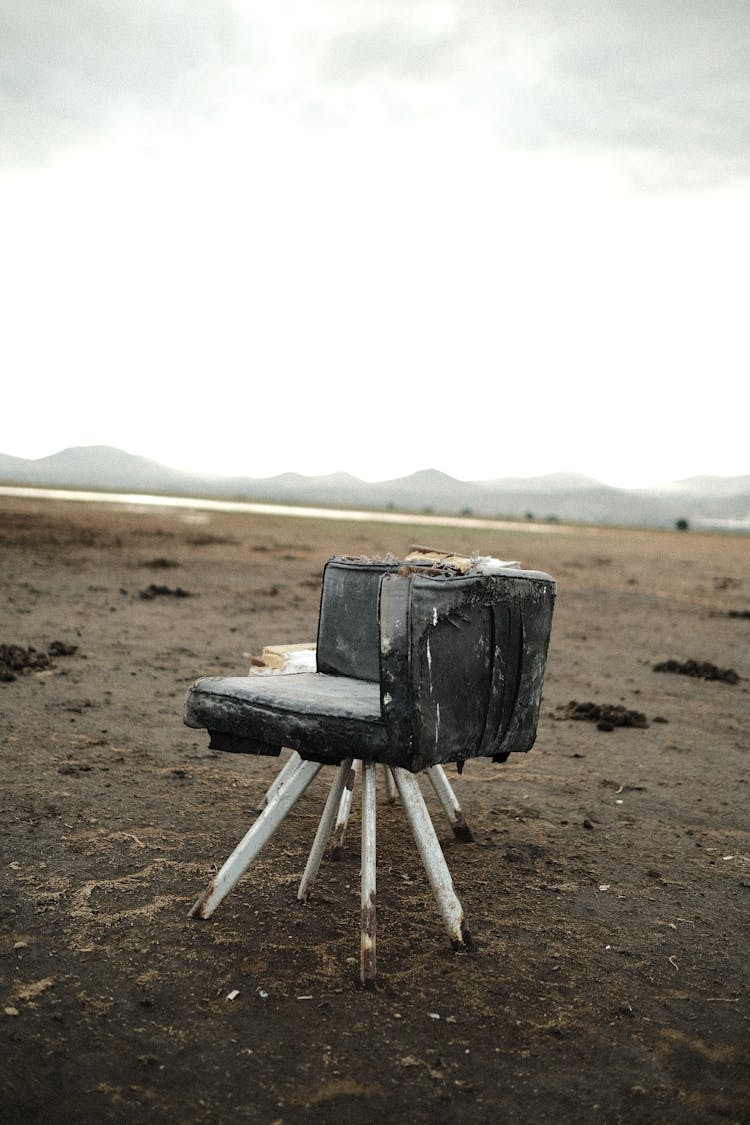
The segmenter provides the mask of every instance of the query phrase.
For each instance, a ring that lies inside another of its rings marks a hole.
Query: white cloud
[[[60,6],[29,5],[26,38],[11,52],[18,70],[39,39],[38,68],[16,86],[17,132],[35,158],[0,174],[0,294],[5,312],[0,361],[8,376],[0,451],[40,456],[64,445],[107,442],[181,466],[251,474],[346,469],[374,479],[432,465],[466,478],[577,468],[620,484],[748,468],[736,396],[746,379],[748,354],[740,303],[748,254],[746,146],[731,110],[747,77],[730,65],[726,82],[698,122],[694,107],[719,81],[715,63],[735,59],[728,31],[712,13],[745,13],[731,4],[681,6],[680,39],[674,39],[676,7],[589,5],[534,5],[501,21],[473,3],[348,4],[154,4],[145,23],[130,5],[90,6]],[[683,113],[678,102],[689,75],[698,76]],[[723,103],[727,112],[713,144],[706,140]],[[6,22],[21,9],[0,3]],[[660,69],[659,52],[675,49]]]

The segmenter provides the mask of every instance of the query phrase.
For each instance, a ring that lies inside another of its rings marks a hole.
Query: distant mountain
[[[480,486],[505,491],[514,491],[519,493],[544,491],[549,492],[564,492],[580,490],[587,490],[607,487],[593,478],[580,474],[568,472],[557,473],[532,477],[519,477],[505,478],[476,482]]]
[[[15,480],[27,472],[29,466],[36,463],[22,458],[0,453],[0,480],[5,481]]]
[[[732,477],[698,476],[676,482],[674,488],[685,493],[712,497],[717,496],[732,497],[750,493],[750,475]]]
[[[750,477],[697,477],[650,489],[632,490],[613,488],[586,476],[568,472],[528,478],[517,477],[465,482],[436,469],[424,469],[403,478],[370,483],[343,472],[313,478],[290,472],[267,478],[213,477],[177,470],[106,445],[68,448],[45,458],[31,460],[0,454],[0,482],[7,484],[107,490],[357,508],[472,515],[494,518],[529,519],[647,527],[673,527],[678,519],[705,525],[728,523],[750,531]]]
[[[28,460],[0,455],[0,477],[7,483],[13,481],[50,486],[126,490],[162,489],[167,485],[179,485],[183,479],[190,479],[189,475],[166,467],[145,458],[108,446],[71,447],[41,459]]]

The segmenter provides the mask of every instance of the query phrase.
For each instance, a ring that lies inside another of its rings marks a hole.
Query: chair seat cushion
[[[388,744],[380,703],[380,685],[376,682],[318,673],[304,673],[293,675],[225,677],[205,677],[196,681],[188,691],[185,706],[185,721],[188,726],[221,732],[267,744],[295,748],[301,755],[321,760],[335,760],[349,756],[370,758],[382,754]]]

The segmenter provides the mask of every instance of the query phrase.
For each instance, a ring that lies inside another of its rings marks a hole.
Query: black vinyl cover
[[[375,681],[380,680],[380,652],[378,610],[380,580],[384,573],[394,573],[398,568],[399,563],[379,562],[355,558],[335,557],[327,561],[323,574],[317,642],[317,667],[319,672]]]
[[[231,734],[240,741],[224,740],[225,745],[257,753],[252,741],[293,747],[305,758],[333,762],[350,755],[418,771],[428,766],[485,755],[502,762],[509,753],[528,751],[535,739],[555,594],[555,582],[548,574],[511,568],[464,574],[390,562],[335,558],[327,563],[323,578],[317,652],[318,672],[299,676],[212,678],[197,681],[187,694],[185,718],[188,725]]]

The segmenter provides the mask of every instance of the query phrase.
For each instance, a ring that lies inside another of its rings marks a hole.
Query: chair
[[[362,779],[362,840],[360,978],[364,986],[375,985],[376,765],[383,765],[398,794],[454,948],[469,948],[472,940],[416,776],[426,770],[448,810],[453,793],[441,767],[482,755],[503,763],[511,753],[529,751],[535,739],[556,583],[549,575],[490,560],[436,559],[419,552],[402,562],[333,557],[324,567],[316,649],[317,671],[285,675],[200,678],[187,690],[185,723],[209,731],[211,747],[226,751],[278,755],[284,745],[296,751],[269,792],[262,812],[193,907],[190,915],[206,919],[233,888],[324,765],[337,768],[297,896],[308,898],[337,815],[350,796],[359,761]]]

